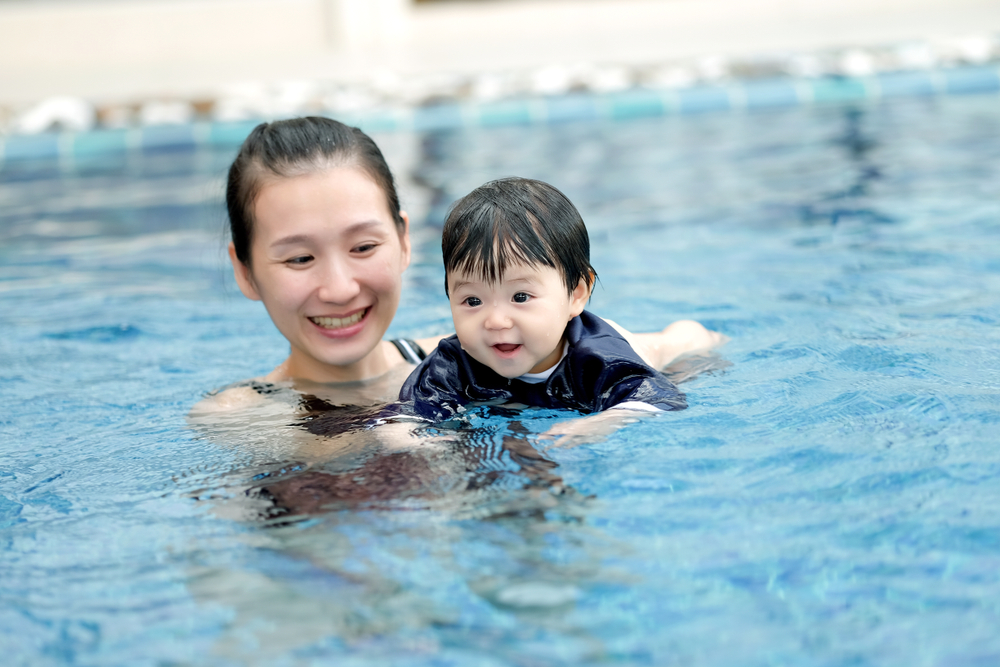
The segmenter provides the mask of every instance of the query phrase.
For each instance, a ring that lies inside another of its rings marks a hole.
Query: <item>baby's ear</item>
[[[579,315],[584,309],[590,297],[592,289],[592,285],[585,278],[581,278],[577,285],[570,294],[570,319]]]

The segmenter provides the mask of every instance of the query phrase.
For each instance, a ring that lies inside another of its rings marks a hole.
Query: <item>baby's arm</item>
[[[661,369],[680,357],[709,351],[726,343],[730,339],[722,334],[707,329],[698,322],[691,320],[682,320],[674,322],[660,332],[633,334],[612,321],[604,320],[620,333],[645,362],[654,368]]]

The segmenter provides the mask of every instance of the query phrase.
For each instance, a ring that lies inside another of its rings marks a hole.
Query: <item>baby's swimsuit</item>
[[[675,410],[687,407],[685,396],[664,375],[646,364],[620,334],[602,319],[586,311],[568,323],[565,333],[566,353],[547,378],[537,381],[505,378],[472,358],[462,350],[456,334],[444,339],[410,375],[401,389],[400,401],[411,402],[417,414],[433,421],[449,420],[462,406],[471,403],[513,403],[546,408],[565,408],[587,413],[600,411],[626,403],[643,403],[660,410]]]

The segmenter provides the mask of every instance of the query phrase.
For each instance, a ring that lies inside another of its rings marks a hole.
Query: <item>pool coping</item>
[[[926,70],[885,72],[864,76],[835,75],[813,78],[780,77],[663,89],[635,88],[609,93],[587,92],[505,99],[490,102],[450,101],[421,106],[386,108],[360,113],[323,113],[371,133],[406,131],[426,132],[478,127],[538,124],[592,120],[615,120],[726,111],[748,111],[810,105],[873,102],[885,99],[1000,92],[1000,65],[993,63]],[[39,159],[84,160],[123,153],[238,146],[258,123],[266,118],[233,122],[205,121],[173,125],[154,125],[116,129],[95,129],[82,132],[53,132],[0,136],[0,170],[6,163]]]

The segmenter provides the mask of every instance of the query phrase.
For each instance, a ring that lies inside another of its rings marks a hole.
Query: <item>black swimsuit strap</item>
[[[406,361],[413,364],[418,364],[428,355],[413,339],[394,339],[389,341],[395,346]]]

